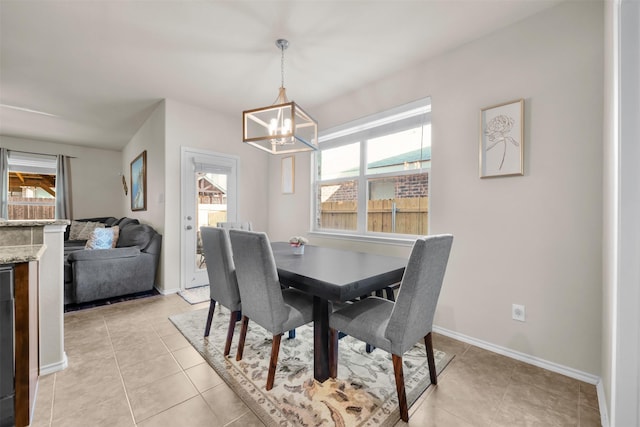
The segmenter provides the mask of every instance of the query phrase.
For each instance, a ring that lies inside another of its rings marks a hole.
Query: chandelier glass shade
[[[317,150],[318,145],[317,130],[317,122],[296,103],[288,100],[284,83],[284,77],[282,77],[282,83],[274,105],[243,111],[243,142],[247,143],[272,154],[279,154]],[[281,71],[284,76],[284,51],[288,46],[288,41],[279,38],[275,43],[282,51]]]

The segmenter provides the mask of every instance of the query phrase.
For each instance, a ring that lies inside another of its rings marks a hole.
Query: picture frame
[[[295,156],[290,156],[282,158],[281,163],[281,190],[283,194],[293,194],[295,190],[295,183],[294,179],[295,173]]]
[[[480,110],[479,151],[479,172],[480,178],[498,177],[524,175],[524,99],[519,99],[484,108]]]
[[[147,181],[146,164],[147,152],[145,150],[133,160],[130,165],[130,177],[131,189],[130,193],[131,201],[131,211],[143,211],[147,209]]]

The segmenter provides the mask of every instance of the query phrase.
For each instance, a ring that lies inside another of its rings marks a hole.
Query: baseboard
[[[573,378],[590,384],[597,385],[600,381],[600,377],[562,365],[542,359],[523,353],[487,342],[436,326],[434,326],[433,331],[460,341],[465,342],[492,352],[500,354],[532,365]]]
[[[602,380],[600,380],[596,386],[598,399],[599,409],[601,417],[601,427],[610,427],[608,416],[604,387]]]
[[[545,369],[591,384],[596,385],[602,427],[609,427],[608,415],[603,383],[600,377],[542,359],[533,356],[500,346],[452,331],[437,326],[433,326],[433,331],[443,335],[484,349],[499,354]]]
[[[162,289],[161,289],[156,286],[153,287],[161,294],[164,295],[169,295],[177,293],[182,289],[178,288]]]
[[[63,352],[63,357],[61,361],[54,363],[42,366],[40,366],[40,375],[42,376],[47,375],[64,370],[68,367],[68,361],[67,357],[66,352]]]

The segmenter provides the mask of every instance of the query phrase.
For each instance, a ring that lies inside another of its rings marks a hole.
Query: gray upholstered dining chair
[[[217,222],[216,227],[226,229],[235,229],[252,230],[252,222]],[[206,256],[203,250],[202,245],[202,241],[201,234],[198,230],[197,237],[197,248],[196,252],[200,257],[198,264],[198,268],[206,268]]]
[[[392,358],[401,418],[404,422],[408,422],[408,408],[406,399],[402,361],[402,355],[419,341],[424,339],[431,383],[437,385],[437,379],[431,333],[434,315],[448,260],[453,239],[453,235],[436,235],[418,239],[414,245],[395,302],[377,297],[366,298],[334,312],[330,316],[330,376],[335,379],[337,372],[338,331],[366,342],[392,354]]]
[[[281,339],[283,333],[313,321],[313,297],[295,289],[281,289],[276,264],[268,237],[265,233],[231,229],[229,234],[233,251],[237,277],[242,303],[242,327],[237,352],[236,360],[242,360],[249,319],[268,330],[273,336],[271,356],[267,378],[266,389],[270,391],[273,386]]]
[[[252,231],[252,223],[250,222],[217,222],[217,227],[228,229],[239,229],[243,230]]]
[[[207,270],[209,281],[210,297],[211,301],[204,333],[205,338],[209,336],[211,325],[216,303],[220,304],[231,311],[224,353],[226,357],[229,353],[236,322],[241,309],[241,303],[228,231],[222,228],[206,227],[201,227],[201,233],[203,248],[207,261]]]

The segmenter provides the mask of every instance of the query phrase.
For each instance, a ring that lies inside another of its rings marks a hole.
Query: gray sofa
[[[116,247],[111,249],[86,250],[80,241],[65,241],[65,304],[76,304],[150,291],[154,288],[162,244],[162,236],[149,225],[139,224],[137,220],[128,219],[132,221],[119,221],[120,232]]]

